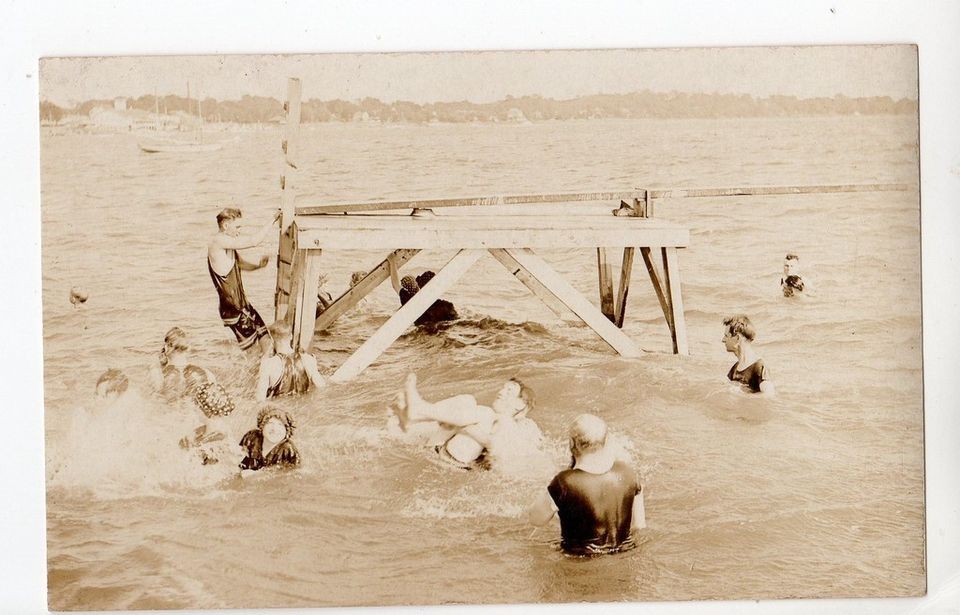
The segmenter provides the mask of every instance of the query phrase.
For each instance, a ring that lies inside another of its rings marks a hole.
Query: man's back
[[[578,469],[564,470],[557,475],[547,489],[557,507],[561,525],[562,547],[565,551],[576,554],[587,554],[609,552],[632,546],[631,533],[632,509],[639,487],[634,471],[622,461],[618,461],[604,474],[594,474]]]

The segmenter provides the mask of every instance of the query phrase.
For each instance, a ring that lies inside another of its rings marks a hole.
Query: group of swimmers
[[[631,547],[633,531],[644,526],[642,487],[637,474],[607,444],[607,424],[599,417],[586,413],[577,417],[570,426],[569,443],[572,460],[570,467],[558,473],[528,513],[529,520],[539,525],[559,516],[563,551],[577,554],[607,553]],[[526,384],[514,378],[504,383],[490,407],[479,404],[473,395],[461,395],[433,402],[426,401],[418,391],[416,375],[409,374],[394,411],[403,431],[424,431],[439,457],[463,469],[487,467],[499,458],[538,447],[543,435],[528,413],[534,408],[534,394]],[[232,331],[241,350],[260,346],[260,365],[253,398],[260,403],[271,397],[301,394],[313,387],[325,386],[313,355],[293,350],[290,330],[277,323],[268,328],[245,294],[241,272],[264,268],[270,258],[265,256],[257,263],[247,262],[237,251],[260,245],[280,218],[279,213],[256,233],[242,234],[239,228],[240,210],[228,207],[217,215],[218,230],[208,245],[208,269],[219,299],[219,311],[223,324]],[[228,443],[220,419],[234,413],[236,404],[210,371],[190,362],[185,333],[176,326],[167,333],[157,366],[151,370],[156,388],[169,402],[186,397],[203,413],[203,423],[179,442],[183,448],[196,450],[202,463],[218,463]],[[256,425],[238,441],[243,453],[239,466],[243,472],[271,466],[290,467],[300,464],[300,455],[292,441],[295,425],[293,416],[268,403],[256,412]],[[751,347],[757,332],[747,315],[735,315],[723,320],[725,349],[738,357],[727,377],[752,392],[771,394],[774,389],[762,360]],[[786,298],[805,292],[797,255],[787,254],[780,286]],[[127,377],[117,370],[108,370],[97,383],[97,396],[120,396],[128,387]],[[455,306],[439,298],[418,321],[418,325],[458,319]],[[407,275],[395,287],[403,305],[434,277],[430,270],[416,277]],[[317,310],[322,311],[333,302],[321,279]],[[351,286],[360,282],[366,274],[358,272],[351,277]]]

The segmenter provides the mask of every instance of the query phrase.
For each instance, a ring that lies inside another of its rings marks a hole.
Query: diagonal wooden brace
[[[638,357],[641,353],[632,340],[565,280],[552,268],[529,248],[505,250],[561,302],[569,308],[587,325],[591,328],[615,350],[624,357]]]
[[[339,367],[331,377],[332,382],[343,382],[354,378],[373,362],[445,292],[476,262],[485,251],[481,249],[462,249],[444,267],[437,272],[436,276],[399,309]]]

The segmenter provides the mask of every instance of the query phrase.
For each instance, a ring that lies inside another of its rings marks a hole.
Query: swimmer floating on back
[[[744,315],[738,315],[727,318],[723,321],[724,333],[722,340],[727,351],[736,355],[738,360],[730,369],[728,373],[728,379],[740,383],[753,392],[759,392],[772,395],[775,391],[763,362],[752,348],[752,343],[756,336],[756,332],[748,317]]]
[[[411,373],[407,378],[397,413],[402,428],[406,431],[413,422],[435,422],[439,441],[436,451],[442,458],[460,467],[467,468],[479,466],[513,454],[538,447],[542,438],[539,427],[526,415],[534,406],[532,390],[517,379],[512,379],[504,383],[491,407],[479,405],[473,395],[461,395],[434,402],[424,400],[417,389],[416,375]]]

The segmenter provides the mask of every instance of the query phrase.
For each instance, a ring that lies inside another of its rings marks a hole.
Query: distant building
[[[126,111],[127,107],[126,98],[122,97],[115,97],[113,103],[113,109],[116,111]]]

